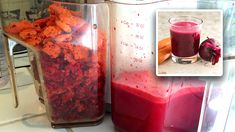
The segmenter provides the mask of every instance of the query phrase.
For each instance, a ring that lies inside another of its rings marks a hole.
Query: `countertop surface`
[[[222,29],[221,25],[220,14],[219,12],[190,12],[186,11],[188,12],[182,12],[178,13],[174,12],[159,12],[158,15],[158,24],[157,29],[158,41],[168,37],[170,37],[170,35],[168,19],[172,17],[180,16],[184,16],[186,15],[201,18],[203,21],[201,33],[201,42],[207,38],[207,37],[214,38],[221,44],[222,44]],[[221,76],[223,71],[222,57],[219,61],[216,65],[213,65],[209,62],[207,62],[199,58],[199,59],[196,63],[190,64],[180,64],[174,63],[169,57],[169,59],[162,63],[163,64],[158,65],[158,71],[157,73],[162,76],[185,76],[183,75],[190,76]],[[220,46],[222,49],[222,45]]]
[[[111,120],[111,116],[108,112],[104,119],[103,123],[97,126],[89,127],[84,127],[64,129],[52,129],[50,123],[47,118],[44,107],[40,102],[37,97],[38,97],[35,90],[34,84],[33,84],[31,75],[28,68],[19,68],[21,69],[16,69],[16,73],[18,89],[19,97],[19,106],[16,110],[13,106],[13,102],[9,87],[9,82],[5,87],[1,87],[0,90],[0,132],[57,132],[114,132],[114,126]],[[233,102],[227,123],[225,132],[234,132],[235,112],[235,97]],[[17,65],[25,64],[29,59],[20,57],[16,61]],[[217,132],[215,131],[209,131],[212,132]]]

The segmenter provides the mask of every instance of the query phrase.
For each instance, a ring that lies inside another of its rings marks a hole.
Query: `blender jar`
[[[235,60],[225,60],[224,63],[225,67],[225,71],[223,77],[210,79],[208,81],[208,88],[206,93],[205,96],[206,97],[204,102],[202,111],[201,120],[198,131],[203,132],[212,132],[216,131],[220,132],[225,131],[226,126],[228,118],[229,118],[229,113],[232,101],[235,88],[234,84],[235,78],[235,69],[234,71]]]
[[[53,127],[65,127],[89,125],[94,125],[100,123],[103,119],[105,107],[105,103],[104,99],[106,79],[106,70],[108,66],[106,60],[108,55],[107,53],[109,22],[109,11],[106,3],[86,4],[79,4],[75,1],[71,2],[61,2],[57,0],[45,0],[43,6],[43,12],[47,12],[45,16],[32,22],[24,20],[18,22],[14,22],[4,26],[4,34],[8,37],[32,50],[34,58],[33,59],[36,66],[32,68],[37,69],[38,74],[34,72],[39,78],[41,84],[44,102],[49,119]]]
[[[158,7],[180,7],[181,6],[172,4],[171,1],[152,1],[149,3],[145,1],[137,1],[131,0],[127,1],[119,0],[114,1],[110,2],[111,26],[111,77],[112,119],[115,126],[118,131],[129,132],[180,132],[184,131],[187,132],[196,131],[198,126],[202,101],[205,87],[205,82],[195,78],[171,78],[157,77],[155,74],[155,49],[156,45],[155,36],[155,12]],[[172,1],[174,3],[178,2]]]
[[[33,79],[35,87],[36,92],[39,97],[39,101],[42,103],[44,103],[42,89],[39,75],[38,68],[36,61],[36,56],[32,50],[28,49],[28,53],[31,69],[31,74],[33,75]]]

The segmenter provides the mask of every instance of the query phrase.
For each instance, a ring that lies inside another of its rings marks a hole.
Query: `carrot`
[[[34,29],[26,29],[22,31],[19,33],[19,36],[24,40],[25,40],[32,37],[32,36],[36,36],[37,35],[37,31]]]
[[[171,54],[169,53],[158,53],[158,64],[161,64],[162,63],[169,58]]]
[[[158,64],[161,64],[162,63],[170,57],[171,53],[171,42],[170,38],[166,38],[158,42]]]

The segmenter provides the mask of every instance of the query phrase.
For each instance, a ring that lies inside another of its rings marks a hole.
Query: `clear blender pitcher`
[[[232,100],[234,96],[234,92],[235,88],[234,84],[235,78],[235,70],[234,68],[235,64],[235,60],[225,60],[224,63],[225,67],[225,71],[223,77],[219,78],[207,78],[207,82],[208,86],[207,90],[205,91],[203,104],[201,112],[201,116],[198,131],[201,132],[228,132],[232,131],[231,128],[227,128],[227,125],[229,117],[229,113],[231,110],[231,106]]]
[[[25,20],[4,25],[4,29],[5,39],[9,38],[30,49],[33,53],[32,63],[34,66],[34,73],[39,81],[42,91],[44,102],[49,120],[52,124],[52,127],[65,127],[91,125],[99,124],[103,119],[105,107],[104,97],[106,80],[106,70],[108,66],[106,62],[107,57],[108,33],[109,25],[108,21],[109,11],[106,3],[86,4],[79,4],[74,1],[72,2],[61,2],[57,0],[46,0],[43,4],[42,12],[46,12],[44,16],[32,22],[26,21]]]
[[[111,77],[112,119],[117,131],[130,132],[192,132],[197,131],[205,86],[205,82],[195,78],[171,78],[157,77],[155,74],[155,49],[156,47],[155,16],[156,9],[163,8],[183,8],[177,1],[140,1],[130,0],[126,1],[122,0],[114,0],[110,2],[111,26]],[[188,1],[186,8],[196,8],[197,6]],[[192,1],[196,4],[197,1]]]

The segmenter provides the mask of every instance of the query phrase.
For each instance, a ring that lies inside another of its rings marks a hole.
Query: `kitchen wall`
[[[0,3],[2,12],[4,17],[8,17],[10,20],[10,18],[14,18],[18,12],[19,11],[20,11],[19,16],[20,14],[20,19],[26,19],[26,17],[25,12],[29,10],[30,10],[31,6],[32,5],[38,0],[1,0]],[[10,12],[15,11],[15,14]]]

